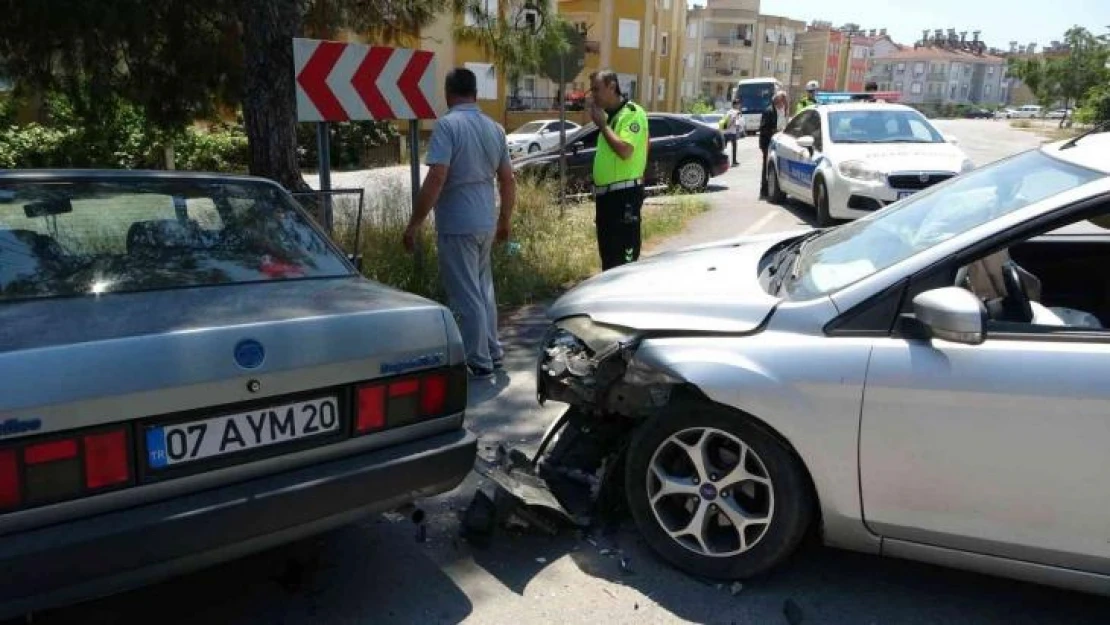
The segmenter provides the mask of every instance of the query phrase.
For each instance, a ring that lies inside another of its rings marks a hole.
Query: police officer
[[[596,207],[595,223],[602,271],[639,259],[641,244],[641,209],[644,198],[644,174],[646,167],[649,137],[647,116],[643,108],[622,94],[616,73],[608,69],[591,74],[591,99],[588,105],[589,116],[600,130],[593,166],[593,178]]]
[[[816,95],[820,84],[815,80],[809,80],[806,86],[806,95],[799,98],[795,106],[794,114],[799,113],[807,107],[817,104]]]

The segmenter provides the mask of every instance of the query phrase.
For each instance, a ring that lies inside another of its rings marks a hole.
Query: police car
[[[782,202],[788,195],[815,207],[818,226],[830,226],[834,219],[852,219],[864,216],[923,189],[973,169],[974,165],[953,139],[947,138],[923,115],[911,107],[890,102],[890,94],[819,94],[816,104],[795,115],[780,133],[774,135],[768,150],[766,171],[768,195],[772,202]]]

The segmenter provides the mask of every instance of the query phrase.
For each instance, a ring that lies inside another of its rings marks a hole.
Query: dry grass
[[[495,284],[499,305],[519,306],[548,298],[596,273],[600,269],[594,226],[594,207],[592,202],[568,202],[562,216],[551,187],[522,182],[518,186],[517,205],[514,215],[512,245],[496,246],[493,257]],[[363,258],[363,271],[368,277],[398,288],[445,301],[439,284],[433,224],[429,224],[423,229],[420,247],[423,251],[419,261],[403,249],[401,237],[410,213],[410,201],[405,186],[388,184],[367,197],[359,245]],[[708,209],[707,201],[695,196],[685,196],[661,205],[645,205],[643,212],[643,231],[645,243],[680,232],[690,219]],[[353,222],[340,216],[345,211],[336,208],[337,237],[347,249],[353,249]]]

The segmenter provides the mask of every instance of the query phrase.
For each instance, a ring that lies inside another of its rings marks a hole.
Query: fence
[[[296,192],[291,194],[329,235],[336,244],[347,253],[348,257],[361,268],[361,256],[359,252],[361,228],[363,217],[365,193],[363,188],[344,188],[325,191],[317,190],[306,192]],[[329,224],[329,207],[331,219]]]

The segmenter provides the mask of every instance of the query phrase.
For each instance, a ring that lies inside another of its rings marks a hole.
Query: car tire
[[[767,167],[767,180],[768,202],[775,204],[782,204],[785,200],[785,194],[780,186],[777,172],[777,168],[774,164]]]
[[[694,193],[702,191],[708,186],[709,177],[709,171],[707,166],[699,160],[693,159],[689,159],[679,164],[674,173],[674,183],[688,193]]]
[[[541,148],[539,144],[534,143],[529,146],[527,150],[528,154],[534,154],[540,152]]]
[[[818,177],[815,182],[814,189],[814,203],[816,215],[816,225],[823,228],[833,225],[829,210],[829,197],[826,183],[822,178]]]
[[[798,547],[805,537],[815,509],[813,491],[802,464],[787,446],[753,420],[730,409],[705,401],[683,399],[639,428],[630,444],[625,469],[625,486],[629,507],[636,524],[649,546],[665,561],[694,576],[722,580],[743,579],[762,574],[782,564]],[[683,448],[689,446],[698,450],[706,477],[693,484],[695,472],[692,457]],[[661,495],[662,476],[674,481],[675,494]],[[705,522],[696,536],[686,531],[700,514]],[[741,457],[745,463],[739,482],[730,481]],[[743,530],[738,533],[730,519],[743,519]]]

